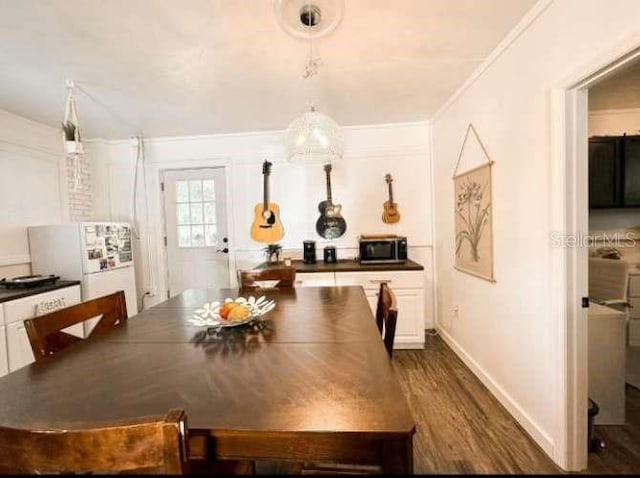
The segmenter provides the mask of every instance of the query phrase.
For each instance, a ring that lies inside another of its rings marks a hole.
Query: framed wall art
[[[490,158],[473,125],[469,124],[460,152],[453,177],[454,183],[454,204],[455,254],[455,269],[489,281],[494,282],[493,248],[492,171],[493,162]],[[457,172],[462,160],[466,164],[481,164],[463,172]]]

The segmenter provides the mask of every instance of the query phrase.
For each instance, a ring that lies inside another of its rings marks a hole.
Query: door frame
[[[587,237],[588,230],[588,88],[616,71],[629,62],[640,58],[640,30],[608,45],[552,92],[551,124],[552,144],[552,158],[550,170],[551,201],[550,205],[551,231],[563,237]],[[557,346],[560,363],[558,378],[559,392],[557,406],[558,426],[556,435],[559,439],[554,448],[554,460],[566,470],[575,471],[586,469],[587,465],[588,349],[587,312],[582,308],[581,297],[588,297],[588,251],[586,247],[563,247],[552,248],[550,281],[553,308],[559,318],[559,325]]]
[[[149,283],[153,283],[150,306],[167,300],[168,280],[168,258],[166,249],[164,245],[164,235],[166,228],[164,213],[163,194],[161,187],[164,171],[173,170],[224,168],[227,194],[226,218],[229,242],[229,266],[230,284],[232,288],[237,286],[237,278],[235,273],[236,263],[235,241],[234,206],[232,191],[234,169],[230,156],[219,156],[191,159],[165,159],[147,162],[146,166],[149,180],[150,202],[149,206],[150,218],[149,231],[151,254],[151,273],[156,280],[151,279]]]
[[[226,222],[227,232],[226,236],[228,241],[227,245],[231,245],[230,238],[230,225],[229,204],[228,200],[230,183],[228,177],[228,168],[225,166],[202,166],[200,167],[176,168],[164,168],[159,171],[160,175],[161,193],[161,221],[162,227],[161,232],[163,237],[164,263],[165,267],[164,278],[166,285],[167,296],[169,295],[170,287],[169,257],[168,252],[168,246],[164,241],[167,236],[166,205],[165,203],[166,199],[165,193],[166,173],[177,172],[192,172],[216,169],[223,169],[225,188],[225,202],[224,221]],[[228,247],[227,259],[228,263],[230,287],[235,287],[231,277],[237,277],[236,272],[232,273],[231,264],[231,247]],[[234,261],[234,272],[235,270],[235,259]]]

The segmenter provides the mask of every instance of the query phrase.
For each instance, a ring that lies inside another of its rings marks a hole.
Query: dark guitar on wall
[[[284,230],[279,216],[280,210],[278,204],[269,201],[269,178],[272,164],[265,159],[262,167],[263,181],[263,191],[264,193],[263,202],[256,205],[254,209],[254,220],[251,227],[251,237],[254,241],[272,244],[283,238]]]
[[[383,205],[384,211],[382,217],[383,222],[390,224],[394,224],[400,221],[400,215],[397,204],[393,200],[393,190],[392,185],[393,179],[390,174],[385,174],[385,180],[388,186],[388,191],[389,199]]]
[[[316,223],[316,230],[319,235],[326,239],[333,239],[341,237],[345,233],[347,225],[345,220],[341,215],[341,210],[342,206],[338,204],[333,204],[332,200],[331,185],[331,173],[332,167],[330,163],[323,167],[326,174],[327,199],[319,203],[318,207],[320,215]]]

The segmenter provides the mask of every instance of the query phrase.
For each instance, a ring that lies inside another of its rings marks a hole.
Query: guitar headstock
[[[272,162],[271,164],[268,160],[264,160],[262,169],[262,173],[265,175],[269,175],[271,171]]]
[[[332,167],[331,163],[328,163],[324,165],[324,170],[326,173],[330,173],[332,169]]]
[[[391,184],[393,182],[393,178],[392,178],[391,174],[387,173],[385,176],[385,180],[387,184]]]

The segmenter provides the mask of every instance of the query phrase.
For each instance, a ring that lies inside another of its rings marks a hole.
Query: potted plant
[[[81,154],[83,151],[82,143],[80,142],[79,133],[75,124],[68,120],[62,123],[63,138],[64,138],[66,152],[70,154]]]

